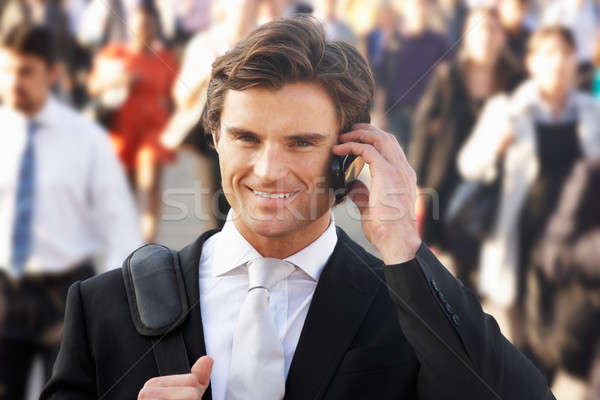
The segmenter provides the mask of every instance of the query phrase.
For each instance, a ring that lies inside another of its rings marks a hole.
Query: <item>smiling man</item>
[[[414,217],[417,179],[395,137],[368,125],[374,83],[366,61],[352,46],[326,40],[321,24],[310,17],[280,19],[257,28],[214,64],[208,94],[206,123],[219,154],[224,189],[232,210],[222,231],[208,231],[178,254],[184,297],[190,307],[184,318],[157,337],[139,331],[140,320],[163,313],[162,295],[169,282],[145,282],[153,291],[151,308],[142,307],[144,315],[130,314],[127,291],[130,279],[128,265],[142,258],[153,269],[156,259],[133,255],[124,265],[125,274],[109,273],[74,285],[70,291],[61,350],[43,399],[79,398],[202,399],[553,399],[543,377],[502,335],[493,319],[483,313],[475,295],[462,287],[419,240]],[[372,180],[369,188],[359,181],[349,185],[349,196],[360,208],[364,233],[382,255],[382,261],[369,254],[332,223],[331,210],[336,201],[332,189],[331,167],[333,158],[351,153],[369,163]],[[185,361],[170,369],[175,359]]]

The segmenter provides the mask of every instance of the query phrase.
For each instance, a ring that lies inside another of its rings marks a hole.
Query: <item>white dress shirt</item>
[[[248,274],[245,262],[262,257],[240,233],[235,226],[230,212],[222,231],[209,238],[203,245],[199,266],[199,280],[200,304],[207,355],[215,359],[211,375],[212,396],[214,400],[224,400],[225,396],[235,327],[239,311],[245,299],[248,289]],[[284,347],[285,369],[286,379],[318,280],[337,243],[337,235],[332,214],[328,228],[322,235],[308,246],[291,256],[285,259],[298,267],[289,277],[275,285],[270,292],[270,303],[279,335]]]
[[[129,254],[142,244],[138,215],[121,167],[103,130],[50,96],[45,105],[32,119],[38,125],[33,134],[35,161],[34,213],[32,223],[32,253],[25,266],[25,273],[63,273],[88,258],[101,254],[104,262],[99,272],[118,267]],[[5,107],[0,107],[0,122],[1,126],[0,149],[0,268],[10,268],[12,245],[12,236],[19,168],[26,141],[27,120],[23,115]]]

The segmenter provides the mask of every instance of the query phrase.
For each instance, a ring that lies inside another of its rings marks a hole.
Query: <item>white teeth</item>
[[[261,197],[270,198],[286,198],[290,197],[293,193],[282,194],[274,193],[269,193],[253,190],[254,194]]]

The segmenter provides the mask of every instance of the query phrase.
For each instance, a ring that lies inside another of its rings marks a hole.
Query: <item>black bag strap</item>
[[[132,320],[139,334],[145,336],[150,337],[158,369],[161,376],[174,374],[189,373],[190,366],[180,325],[185,319],[189,310],[183,276],[180,266],[179,253],[164,246],[152,244],[141,247],[132,253],[124,262],[122,269]]]
[[[160,376],[188,373],[191,371],[181,328],[176,330],[162,337],[152,337],[152,346],[156,362]]]

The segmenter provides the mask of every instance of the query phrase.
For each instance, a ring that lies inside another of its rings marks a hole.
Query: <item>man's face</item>
[[[27,115],[34,115],[44,103],[48,94],[49,88],[55,77],[54,69],[49,67],[41,58],[32,55],[22,54],[18,54],[10,50],[4,48],[0,48],[0,96],[6,105]]]
[[[576,74],[577,64],[575,51],[561,38],[557,36],[549,36],[541,41],[537,49],[530,54],[527,59],[527,66],[530,74],[539,89],[547,93],[565,93],[574,83]]]
[[[272,238],[293,238],[292,234],[303,235],[321,234],[311,231],[329,219],[329,210],[334,202],[329,192],[330,181],[329,170],[332,146],[337,143],[340,126],[335,107],[327,92],[316,83],[291,83],[276,91],[264,88],[253,88],[241,91],[230,90],[226,95],[221,116],[221,124],[216,146],[220,159],[223,189],[236,217],[235,223],[239,230],[246,234]]]

